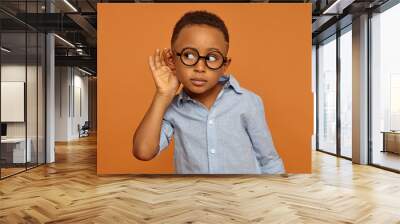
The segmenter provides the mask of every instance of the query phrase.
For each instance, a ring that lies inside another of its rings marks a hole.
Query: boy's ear
[[[227,62],[226,60],[224,67],[224,71],[226,71],[228,68],[231,62],[232,58],[227,58]]]
[[[176,68],[175,63],[175,58],[173,53],[171,49],[169,49],[169,48],[165,50],[165,57],[164,57],[166,65],[173,71],[175,71]]]
[[[232,58],[228,58],[226,63],[228,64],[225,66],[229,66],[231,62]]]

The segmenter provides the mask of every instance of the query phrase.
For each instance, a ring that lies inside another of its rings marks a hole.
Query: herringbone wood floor
[[[313,174],[308,175],[270,176],[190,176],[180,177],[171,175],[145,176],[130,175],[103,177],[96,176],[96,142],[94,136],[83,140],[64,144],[57,144],[56,163],[40,167],[4,180],[0,181],[0,223],[180,223],[372,223],[400,223],[400,175],[372,167],[355,165],[348,161],[318,152],[313,153]]]

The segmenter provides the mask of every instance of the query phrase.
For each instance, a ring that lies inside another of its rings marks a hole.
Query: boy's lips
[[[203,86],[207,81],[208,80],[194,78],[192,79],[190,79],[190,80],[194,86]]]

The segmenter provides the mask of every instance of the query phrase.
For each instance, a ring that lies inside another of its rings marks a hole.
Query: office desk
[[[7,138],[5,139],[1,139],[1,154],[2,160],[5,160],[5,163],[20,163],[31,162],[31,146],[32,142],[30,138],[27,138],[27,149],[25,154],[25,138]]]
[[[383,148],[382,152],[390,152],[400,154],[400,132],[398,131],[385,131],[380,133],[383,133]]]

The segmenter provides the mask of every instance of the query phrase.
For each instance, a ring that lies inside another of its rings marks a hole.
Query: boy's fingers
[[[149,56],[148,61],[149,65],[151,70],[154,71],[154,61],[152,56]]]
[[[153,66],[154,72],[157,68],[156,61],[156,52],[155,50],[152,57]]]
[[[166,59],[165,54],[165,48],[161,53],[161,65],[164,66],[166,65],[165,60]]]
[[[157,69],[161,67],[160,57],[160,53],[159,49],[156,50],[155,59],[155,68]]]

